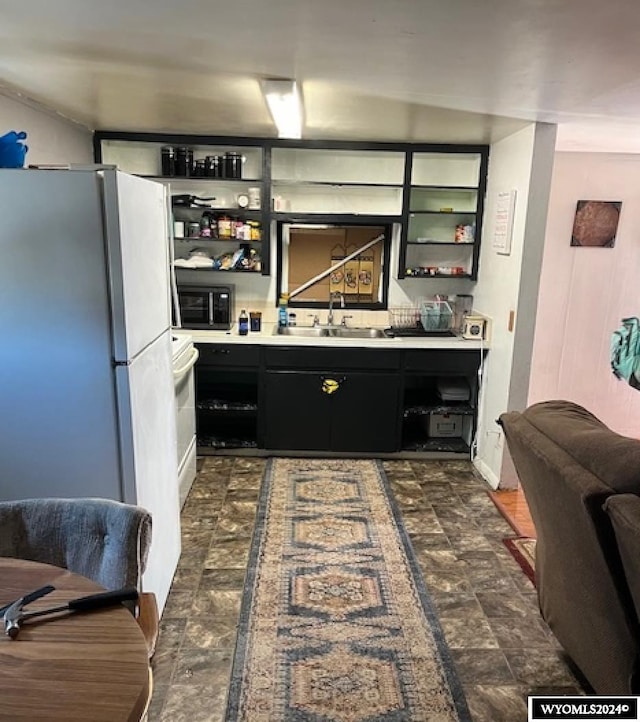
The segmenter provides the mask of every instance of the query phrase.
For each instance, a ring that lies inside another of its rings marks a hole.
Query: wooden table
[[[0,629],[0,720],[40,722],[137,722],[143,714],[149,693],[148,655],[144,637],[137,623],[128,610],[120,605],[112,608],[25,621],[16,639],[12,640],[4,634],[4,624]],[[46,584],[52,584],[57,590],[28,606],[26,610],[34,610],[62,604],[71,599],[104,590],[101,586],[86,578],[53,566],[21,560],[0,558],[0,606]]]

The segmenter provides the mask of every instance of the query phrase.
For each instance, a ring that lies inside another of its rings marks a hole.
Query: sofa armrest
[[[612,523],[628,587],[632,597],[636,611],[640,616],[640,497],[633,494],[617,494],[608,498],[603,506]]]

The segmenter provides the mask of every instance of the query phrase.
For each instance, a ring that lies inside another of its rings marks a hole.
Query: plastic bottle
[[[249,319],[246,310],[242,309],[240,313],[239,318],[238,329],[239,335],[247,335],[249,328]]]
[[[279,327],[284,327],[288,326],[288,315],[287,308],[288,298],[288,294],[282,294],[279,300],[278,323]]]

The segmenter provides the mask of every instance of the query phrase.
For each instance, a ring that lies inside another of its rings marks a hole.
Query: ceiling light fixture
[[[300,139],[302,134],[302,106],[301,99],[297,84],[294,80],[264,80],[262,90],[274,122],[277,128],[279,138]]]

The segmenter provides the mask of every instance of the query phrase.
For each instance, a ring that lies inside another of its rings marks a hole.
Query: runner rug
[[[380,464],[372,460],[271,459],[265,473],[243,601],[226,716],[227,722],[402,722],[469,722],[469,712],[437,619]]]

